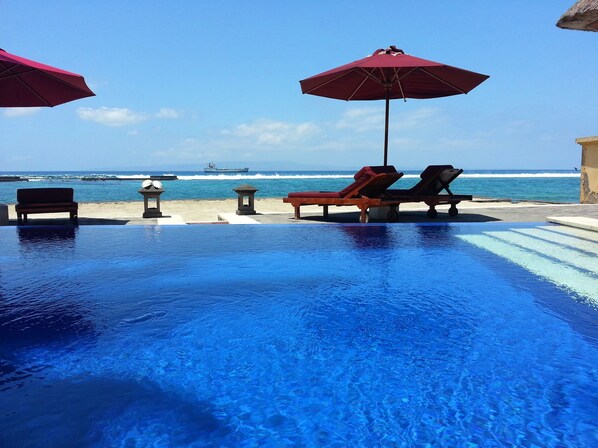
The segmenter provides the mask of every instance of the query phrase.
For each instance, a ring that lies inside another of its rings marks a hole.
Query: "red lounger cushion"
[[[339,198],[343,197],[339,192],[335,192],[313,191],[306,191],[304,192],[292,192],[288,194],[289,199],[290,198]]]
[[[365,166],[360,169],[354,176],[355,182],[354,182],[338,192],[313,191],[295,192],[288,193],[288,198],[341,198],[346,196],[362,184],[366,183],[370,178],[383,173],[397,173],[394,166],[373,166],[375,167]]]

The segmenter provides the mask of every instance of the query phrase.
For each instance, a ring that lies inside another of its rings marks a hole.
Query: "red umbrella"
[[[0,107],[23,107],[54,106],[78,99],[95,95],[87,86],[83,77],[79,75],[17,56],[0,49]]]
[[[344,100],[386,100],[384,155],[384,165],[387,165],[389,105],[389,100],[399,98],[416,98],[421,99],[441,97],[467,93],[487,79],[489,76],[408,55],[392,45],[389,49],[378,49],[370,56],[308,78],[300,82],[303,93]]]

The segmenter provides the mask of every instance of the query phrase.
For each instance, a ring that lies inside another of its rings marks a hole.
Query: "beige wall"
[[[580,189],[580,203],[585,204],[598,204],[598,136],[575,139],[582,147],[581,170]]]

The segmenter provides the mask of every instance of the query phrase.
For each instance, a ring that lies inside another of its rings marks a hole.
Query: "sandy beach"
[[[280,224],[341,223],[357,223],[359,214],[357,207],[330,207],[329,216],[325,219],[319,206],[306,206],[301,208],[301,220],[294,220],[292,205],[283,203],[281,198],[255,199],[256,215],[240,216],[236,215],[237,199],[189,200],[161,201],[162,218],[143,218],[143,201],[84,203],[79,203],[79,225],[174,225],[216,223],[242,224],[247,223]],[[549,216],[574,216],[598,219],[598,204],[558,204],[529,201],[513,202],[506,200],[475,198],[471,201],[465,201],[459,204],[459,216],[449,217],[447,213],[448,206],[437,206],[438,216],[433,222],[485,222],[494,221],[517,222],[545,222]],[[400,205],[399,222],[430,222],[426,215],[427,206],[422,203],[409,203]],[[59,224],[68,221],[68,214],[63,213],[29,215],[28,223],[33,225],[40,224]],[[16,225],[16,216],[14,204],[9,204],[9,225]],[[385,215],[378,216],[372,211],[372,221],[385,221]]]

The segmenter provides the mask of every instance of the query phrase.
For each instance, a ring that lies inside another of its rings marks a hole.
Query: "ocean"
[[[0,172],[0,176],[18,176],[29,181],[0,182],[0,203],[14,204],[16,200],[16,190],[20,188],[65,187],[74,188],[76,202],[139,201],[142,196],[138,193],[142,180],[150,176],[176,175],[178,179],[161,181],[165,190],[161,196],[162,200],[200,199],[220,199],[238,197],[232,189],[248,184],[258,189],[255,199],[284,197],[291,191],[338,191],[350,183],[354,172],[350,171],[257,171],[241,174],[207,174],[191,171],[169,173],[148,171],[128,172],[103,171],[99,172]],[[450,185],[454,194],[469,194],[479,197],[510,199],[514,201],[530,200],[566,203],[578,203],[580,191],[580,173],[573,170],[467,170]],[[420,171],[404,171],[405,175],[392,188],[409,188],[418,181]]]

